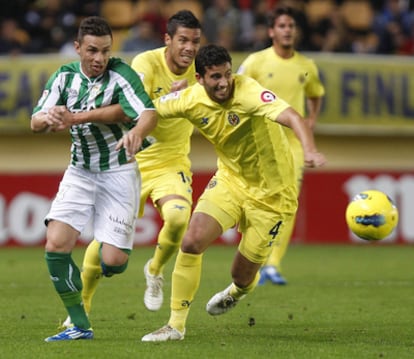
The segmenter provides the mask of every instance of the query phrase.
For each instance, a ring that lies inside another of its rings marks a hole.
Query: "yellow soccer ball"
[[[351,231],[360,238],[369,241],[377,241],[386,238],[394,229],[397,226],[399,217],[397,208],[391,198],[390,198],[383,192],[376,190],[367,190],[357,194],[348,205],[346,211],[346,222]]]

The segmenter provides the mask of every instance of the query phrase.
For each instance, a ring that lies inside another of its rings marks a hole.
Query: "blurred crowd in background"
[[[97,15],[105,17],[112,26],[114,33],[114,51],[140,52],[163,45],[166,21],[172,14],[181,9],[188,9],[193,11],[203,24],[204,42],[220,44],[231,51],[257,51],[270,45],[267,33],[266,17],[269,12],[274,6],[285,4],[295,8],[298,13],[297,22],[301,33],[297,46],[297,50],[345,53],[356,53],[414,55],[414,1],[404,0],[228,0],[12,0],[0,0],[1,7],[0,24],[0,55],[8,55],[58,53],[65,55],[74,55],[73,43],[80,20],[86,16]]]

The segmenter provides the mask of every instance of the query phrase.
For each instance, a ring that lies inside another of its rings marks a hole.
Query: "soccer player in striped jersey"
[[[170,94],[154,100],[160,120],[185,117],[214,145],[218,158],[218,169],[198,201],[183,239],[175,264],[172,277],[171,310],[169,321],[164,327],[143,337],[142,341],[154,342],[183,339],[189,310],[200,282],[203,253],[213,241],[228,229],[236,225],[241,233],[241,239],[232,266],[232,282],[227,288],[213,296],[207,304],[206,311],[212,315],[224,314],[249,293],[253,291],[259,279],[259,269],[269,255],[273,244],[297,209],[297,187],[294,182],[295,176],[293,158],[288,141],[281,125],[289,126],[293,129],[303,147],[306,165],[312,167],[325,164],[325,157],[317,151],[309,128],[304,123],[302,117],[286,103],[254,80],[246,76],[232,74],[231,57],[225,48],[215,45],[201,47],[195,59],[195,66],[198,83],[177,93]]]
[[[49,79],[42,96],[33,110],[31,127],[34,132],[70,130],[72,142],[70,163],[65,172],[50,210],[45,219],[47,227],[45,251],[45,258],[53,284],[73,322],[73,326],[56,335],[46,338],[46,342],[93,338],[93,331],[82,302],[82,283],[79,269],[73,260],[71,254],[78,237],[91,218],[94,223],[94,235],[99,244],[100,267],[104,275],[108,277],[122,272],[126,269],[135,231],[135,219],[139,204],[140,188],[140,176],[135,156],[145,137],[156,127],[157,119],[153,103],[145,91],[140,78],[132,68],[120,59],[110,57],[113,39],[111,29],[106,21],[99,17],[87,17],[80,23],[77,40],[74,44],[81,60],[61,66]],[[124,113],[118,111],[114,103],[120,104]]]
[[[155,141],[151,146],[136,155],[141,174],[142,182],[140,215],[143,214],[145,202],[149,196],[158,210],[163,221],[163,226],[159,233],[157,244],[153,257],[146,263],[144,270],[147,286],[144,296],[144,303],[147,309],[154,311],[159,310],[163,302],[163,270],[166,263],[177,251],[189,221],[192,205],[192,177],[190,160],[188,156],[190,148],[190,137],[193,131],[193,125],[184,119],[178,119],[175,121],[159,120],[157,126],[151,134]],[[166,46],[138,54],[132,61],[132,67],[140,76],[146,91],[152,99],[184,88],[196,82],[194,62],[194,58],[200,46],[201,36],[201,25],[197,18],[188,9],[178,12],[170,17],[167,23],[167,32],[164,37]],[[88,247],[83,262],[82,280],[84,286],[83,297],[86,312],[90,311],[93,297],[100,279],[100,269],[97,254],[97,244],[95,239]],[[70,324],[70,317],[63,324]]]
[[[318,70],[313,60],[296,51],[294,47],[298,32],[293,9],[289,7],[277,7],[270,15],[268,21],[268,32],[272,42],[272,46],[268,48],[249,55],[239,68],[238,73],[248,75],[289,103],[301,116],[305,116],[305,121],[309,127],[313,129],[320,111],[324,89],[319,77]],[[291,238],[295,222],[295,217],[291,222],[287,224],[287,228],[275,244],[268,260],[261,270],[261,277],[258,285],[263,284],[267,281],[277,285],[282,285],[288,283],[281,273],[281,264]],[[284,127],[285,131],[292,149],[295,163],[296,181],[300,190],[303,177],[304,164],[303,151],[299,141],[290,128]]]

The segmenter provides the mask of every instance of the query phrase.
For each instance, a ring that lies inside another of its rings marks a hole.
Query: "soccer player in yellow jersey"
[[[272,40],[272,46],[268,48],[249,55],[239,68],[238,73],[247,75],[253,78],[287,102],[302,116],[306,114],[305,121],[312,130],[320,111],[322,99],[324,95],[324,88],[320,80],[317,68],[313,60],[296,51],[294,47],[296,38],[298,33],[295,20],[295,14],[292,8],[286,7],[278,7],[269,15],[268,29],[269,35]],[[274,284],[282,285],[288,283],[281,273],[281,263],[286,251],[294,228],[295,218],[292,218],[291,222],[286,224],[286,229],[275,244],[267,262],[261,269],[261,277],[258,285],[264,284],[267,280]],[[304,166],[303,151],[298,139],[290,128],[283,127],[288,138],[294,157],[296,176],[296,181],[300,190]]]
[[[188,156],[190,148],[190,137],[193,131],[193,125],[182,118],[175,121],[159,121],[157,126],[151,135],[156,141],[136,157],[139,167],[142,181],[140,214],[143,215],[143,208],[146,200],[149,195],[163,220],[163,226],[159,234],[157,246],[153,257],[147,263],[144,268],[147,286],[144,297],[144,303],[147,309],[154,311],[160,309],[163,301],[163,269],[165,264],[178,249],[189,221],[192,205],[192,191],[191,184],[192,180],[191,165]],[[198,19],[188,10],[178,12],[170,17],[167,23],[167,32],[165,36],[165,47],[154,49],[137,55],[132,62],[132,67],[139,75],[146,91],[151,99],[182,89],[196,82],[194,60],[196,53],[200,47],[201,35],[201,25]],[[83,263],[82,279],[83,285],[83,299],[86,312],[90,312],[92,299],[95,293],[102,272],[99,260],[99,243],[94,239],[89,245],[86,251]],[[70,318],[66,318],[64,326],[70,325]]]
[[[213,296],[207,304],[206,311],[212,315],[224,314],[254,289],[259,279],[259,269],[269,256],[272,246],[297,211],[297,189],[292,155],[287,138],[281,125],[291,127],[303,145],[305,164],[310,167],[319,166],[325,163],[324,155],[317,151],[309,127],[305,125],[301,116],[286,103],[254,80],[246,76],[232,74],[231,57],[225,48],[215,45],[208,45],[201,48],[195,58],[196,75],[198,83],[186,89],[162,97],[154,101],[160,121],[182,117],[190,121],[215,147],[218,158],[218,169],[198,201],[177,256],[172,277],[171,312],[169,322],[160,329],[143,337],[142,341],[154,342],[183,339],[189,309],[199,285],[203,254],[210,244],[226,230],[236,225],[241,233],[241,238],[231,271],[233,281],[227,288]]]
[[[149,259],[144,268],[147,286],[144,296],[144,303],[147,309],[154,311],[159,310],[163,301],[163,269],[168,260],[177,252],[190,218],[192,203],[192,181],[191,164],[188,156],[190,149],[190,138],[193,131],[193,125],[184,119],[179,119],[175,121],[161,120],[151,135],[155,138],[156,142],[136,156],[142,176],[141,209],[141,215],[148,195],[160,214],[163,221],[163,226],[159,233],[157,243],[153,257]],[[196,82],[195,74],[194,59],[201,43],[201,24],[191,11],[183,10],[178,12],[169,19],[165,36],[165,47],[142,53],[136,56],[132,62],[132,68],[136,70],[142,80],[146,91],[153,99],[184,88]]]

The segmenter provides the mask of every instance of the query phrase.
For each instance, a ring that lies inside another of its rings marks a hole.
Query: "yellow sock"
[[[184,333],[185,329],[185,325],[189,312],[189,308],[185,308],[187,309],[175,310],[171,310],[170,318],[168,324],[169,325],[182,333]]]
[[[85,310],[89,314],[91,309],[92,299],[96,291],[97,286],[102,276],[102,268],[101,270],[99,251],[100,247],[100,243],[94,239],[88,246],[85,252],[82,269],[81,276],[83,287],[82,294],[82,298]]]
[[[165,265],[168,261],[177,251],[180,245],[189,221],[191,210],[191,205],[186,201],[182,199],[171,199],[162,206],[161,213],[164,222],[163,226],[158,235],[157,246],[155,250],[154,255],[150,263],[149,270],[150,274],[154,275],[158,275],[162,272]]]
[[[190,305],[199,286],[201,274],[202,258],[202,254],[199,255],[184,253],[180,250],[177,257],[172,277],[171,309],[169,325],[182,332],[184,331]]]
[[[270,265],[276,267],[280,273],[281,271],[281,263],[283,258],[285,254],[292,235],[295,223],[295,216],[286,221],[283,230],[280,235],[279,241],[273,247],[270,255],[265,265]]]
[[[231,287],[229,293],[231,296],[237,300],[243,299],[243,297],[254,290],[260,278],[260,275],[258,271],[253,281],[247,287],[243,288],[236,286],[233,282]]]

